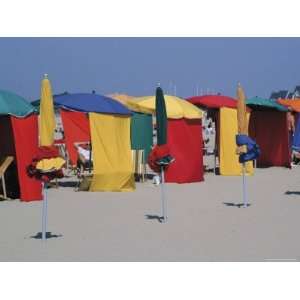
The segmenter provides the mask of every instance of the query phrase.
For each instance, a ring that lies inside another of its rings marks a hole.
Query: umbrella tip
[[[48,79],[48,74],[46,72],[44,75],[44,79]]]

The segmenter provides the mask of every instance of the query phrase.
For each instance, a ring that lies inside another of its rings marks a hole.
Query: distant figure
[[[295,115],[292,110],[290,106],[288,109],[289,111],[287,113],[288,128],[289,132],[294,133],[295,131]]]

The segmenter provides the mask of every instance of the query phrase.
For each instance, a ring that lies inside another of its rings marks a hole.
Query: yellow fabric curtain
[[[229,108],[220,108],[220,147],[219,151],[220,167],[220,174],[222,175],[233,176],[242,175],[242,164],[239,163],[239,157],[236,153],[237,148],[236,141],[236,135],[238,131],[237,118],[237,110]],[[252,160],[246,163],[246,173],[251,176],[254,173]],[[250,114],[247,113],[247,118],[249,123]]]
[[[91,134],[93,165],[94,170],[93,177],[90,187],[90,191],[131,191],[135,189],[135,184],[130,142],[130,116],[125,116],[113,115],[93,113],[89,113],[89,117]]]
[[[55,117],[53,101],[52,92],[50,81],[46,78],[42,80],[41,90],[40,111],[39,127],[40,141],[40,145],[43,146],[49,146],[53,144],[54,140],[54,131],[56,126],[55,123]]]

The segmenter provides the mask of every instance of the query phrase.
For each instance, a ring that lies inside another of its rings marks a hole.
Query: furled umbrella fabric
[[[54,133],[56,125],[55,124],[55,117],[53,101],[51,85],[49,79],[45,74],[45,78],[42,80],[41,91],[40,114],[39,132],[40,136],[40,146],[49,146],[53,144],[54,140]]]
[[[246,105],[245,100],[246,98],[243,90],[240,84],[239,83],[237,90],[237,114],[238,130],[238,134],[242,134],[247,135],[248,133],[248,126],[246,112]]]
[[[25,117],[37,111],[36,110],[26,99],[9,91],[4,90],[0,90],[0,115],[11,115],[17,117]]]
[[[157,136],[157,145],[163,145],[167,143],[167,118],[166,107],[163,92],[162,90],[159,86],[156,90],[156,98],[155,102],[156,112],[156,116]]]

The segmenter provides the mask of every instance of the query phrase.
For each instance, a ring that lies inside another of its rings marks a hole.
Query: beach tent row
[[[182,99],[171,96],[165,96],[168,119],[168,144],[172,155],[176,158],[175,163],[168,167],[166,173],[166,182],[186,183],[191,182],[203,181],[203,163],[201,122],[202,114],[201,110]],[[149,153],[153,144],[153,131],[152,116],[155,112],[155,96],[143,97],[133,97],[127,96],[122,98],[120,95],[110,95],[123,103],[132,113],[130,120],[130,136],[123,136],[122,139],[127,139],[130,143],[130,147],[137,150],[142,149],[146,151],[146,158]],[[62,121],[65,132],[66,145],[72,162],[76,162],[77,157],[77,153],[74,147],[74,142],[85,141],[90,139],[91,124],[82,112],[87,108],[79,107],[74,101],[75,99],[69,95],[55,97],[54,103],[61,108]],[[61,99],[72,98],[67,106]],[[120,155],[119,159],[123,157],[123,152],[119,149],[115,148]],[[99,130],[105,130],[105,126],[101,128],[99,122]],[[94,99],[98,103],[102,99]],[[93,138],[91,137],[94,152]],[[86,101],[81,104],[85,105]],[[102,141],[103,143],[108,141]],[[110,149],[114,147],[110,146]]]
[[[249,109],[248,112],[249,125],[248,126],[249,136],[257,142],[261,150],[261,154],[257,160],[257,167],[280,166],[290,167],[291,159],[290,146],[290,139],[287,118],[287,109],[283,106],[279,104],[274,100],[255,97],[245,101]],[[221,175],[239,175],[241,172],[241,166],[238,161],[238,156],[235,152],[236,145],[235,142],[235,137],[237,133],[236,99],[219,95],[207,95],[188,98],[187,100],[197,106],[208,111],[208,115],[212,117],[216,123],[216,150],[219,161]],[[248,172],[253,173],[252,165],[248,162]]]

